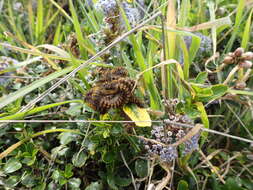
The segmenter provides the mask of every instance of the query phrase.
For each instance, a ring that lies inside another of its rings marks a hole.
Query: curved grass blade
[[[21,119],[25,117],[26,116],[32,115],[36,113],[44,111],[49,109],[55,107],[65,104],[72,103],[83,103],[83,101],[81,100],[71,100],[69,101],[59,102],[55,103],[42,106],[34,108],[32,110],[24,112],[17,113],[7,116],[0,118],[0,120],[10,120]]]

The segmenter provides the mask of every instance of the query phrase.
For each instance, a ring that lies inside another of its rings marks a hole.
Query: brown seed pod
[[[230,56],[226,56],[223,61],[224,64],[233,64],[234,62],[234,58]]]
[[[242,90],[246,88],[246,83],[244,82],[238,82],[237,84],[236,82],[235,88],[239,90]]]
[[[233,57],[235,57],[234,53],[230,52],[229,51],[228,56],[235,58]]]
[[[243,68],[248,69],[252,67],[252,62],[247,60],[243,60],[245,61],[241,61],[239,64],[239,67]]]
[[[242,59],[247,60],[252,60],[253,58],[253,52],[246,52],[242,54]]]
[[[241,57],[244,52],[244,49],[240,47],[238,48],[234,51],[234,55],[237,57]]]

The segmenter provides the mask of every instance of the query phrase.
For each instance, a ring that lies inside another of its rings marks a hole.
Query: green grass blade
[[[29,40],[33,43],[34,42],[34,38],[35,34],[34,35],[35,27],[35,18],[32,5],[32,1],[29,1],[27,6],[28,14],[29,27],[29,31],[31,39]]]
[[[22,30],[20,30],[19,26],[18,28],[16,17],[14,15],[12,5],[9,0],[8,1],[8,15],[9,13],[8,18],[9,16],[8,20],[13,31],[19,38],[20,39],[22,39],[22,41],[26,41],[25,38],[25,37]]]
[[[42,33],[43,29],[43,19],[44,21],[43,16],[44,15],[43,12],[44,7],[43,4],[43,0],[38,0],[37,3],[37,14],[36,23],[35,34],[36,40],[39,45],[40,41],[40,37]]]
[[[14,114],[0,118],[0,120],[12,120],[21,119],[25,117],[26,116],[32,115],[36,113],[44,111],[49,109],[55,107],[65,104],[74,103],[83,103],[83,101],[81,100],[72,100],[68,101],[60,102],[55,103],[42,106],[34,108],[32,110],[24,112]]]
[[[214,25],[211,29],[212,40],[213,44],[213,55],[215,55],[217,47],[217,34],[216,29],[217,29]],[[212,21],[216,20],[215,19],[215,7],[214,2],[211,2],[211,0],[208,4],[210,15],[211,22]]]
[[[251,19],[253,11],[253,9],[252,9],[249,15],[245,26],[242,40],[241,45],[242,48],[247,49],[248,41],[249,43],[250,33],[251,31],[250,30],[252,22]]]
[[[50,0],[50,2],[58,8],[63,15],[73,23],[73,20],[72,19],[66,12],[62,7],[53,0]]]
[[[53,41],[53,45],[57,46],[58,45],[59,45],[61,41],[61,37],[62,35],[61,34],[62,22],[60,21],[57,26],[54,37]]]
[[[228,43],[224,52],[225,53],[227,53],[231,51],[233,45],[240,28],[240,24],[243,19],[243,16],[245,8],[245,0],[239,0],[238,6],[237,7],[237,11],[235,23],[233,32],[231,37]]]
[[[190,1],[188,0],[182,0],[180,12],[179,17],[178,25],[183,27],[186,26],[187,19],[189,18],[190,6]]]

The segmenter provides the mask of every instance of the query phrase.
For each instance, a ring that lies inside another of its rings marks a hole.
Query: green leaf
[[[132,179],[130,178],[123,178],[119,176],[115,176],[115,184],[121,187],[126,187],[130,185],[132,181]]]
[[[200,72],[197,76],[195,80],[195,83],[200,84],[205,84],[203,83],[207,80],[208,74],[207,72]]]
[[[189,187],[187,182],[183,180],[180,180],[177,187],[177,190],[189,190]]]
[[[36,184],[36,180],[33,178],[35,177],[30,174],[28,174],[22,179],[21,183],[27,187],[29,188],[35,186]]]
[[[75,153],[72,159],[72,162],[74,166],[78,167],[82,167],[86,162],[86,161],[88,158],[87,154],[83,151]]]
[[[109,152],[105,152],[102,157],[102,160],[106,163],[111,163],[115,161],[116,160],[116,156],[118,156],[114,153],[116,152],[110,151]]]
[[[135,166],[135,170],[138,176],[142,178],[146,177],[148,174],[148,165],[146,160],[138,159],[137,161],[136,159]]]
[[[7,187],[14,187],[18,185],[20,178],[20,176],[11,176],[6,180],[4,181],[4,185]]]
[[[211,88],[213,94],[211,96],[207,97],[205,97],[199,98],[200,101],[207,102],[214,100],[215,100],[221,97],[227,93],[229,89],[228,86],[221,84],[217,84],[219,85],[213,85]]]
[[[241,187],[240,187],[236,180],[237,179],[232,178],[228,178],[226,181],[225,187],[226,185],[227,190],[245,190]]]
[[[252,180],[242,179],[242,182],[243,186],[244,186],[248,189],[253,189],[253,181]]]
[[[60,140],[60,142],[62,145],[66,145],[75,140],[76,139],[76,135],[72,133],[67,133],[69,132],[65,133],[61,133],[59,136]]]
[[[56,180],[54,181],[59,181],[59,180],[61,176],[61,174],[59,170],[54,170],[52,174],[52,179]]]
[[[103,186],[102,183],[98,182],[92,182],[90,185],[85,188],[85,190],[103,190]]]
[[[70,189],[76,190],[79,189],[79,188],[81,184],[81,180],[78,178],[72,178],[68,180],[68,182]]]
[[[22,165],[19,160],[15,158],[12,158],[8,160],[6,164],[5,164],[3,169],[4,173],[8,174],[11,173],[12,173],[18,170],[22,167]]]
[[[71,116],[79,116],[81,112],[81,109],[83,105],[79,104],[74,104],[72,105],[71,105],[69,109],[65,111],[65,113]]]
[[[194,89],[196,95],[195,96],[196,101],[201,101],[203,97],[204,98],[208,98],[212,96],[213,95],[213,91],[212,91],[211,87],[200,87],[199,85],[192,83],[191,84],[192,89]]]
[[[19,98],[23,97],[27,94],[45,84],[53,80],[54,79],[59,77],[73,70],[73,67],[66,67],[68,68],[58,71],[57,71],[49,75],[48,76],[34,82],[29,85],[26,86],[17,91],[12,93],[7,96],[0,98],[0,109],[11,103]]]
[[[38,185],[31,190],[45,190],[47,185],[46,183],[41,183],[43,184]]]
[[[73,165],[71,164],[67,164],[65,167],[64,176],[65,178],[69,178],[73,176],[73,171],[72,173]]]
[[[110,189],[114,190],[118,190],[118,186],[117,188],[115,181],[114,176],[113,174],[108,174],[107,178],[107,182],[110,187]]]

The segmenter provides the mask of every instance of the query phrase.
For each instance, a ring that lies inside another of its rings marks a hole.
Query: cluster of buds
[[[253,52],[244,52],[244,49],[240,47],[241,48],[238,48],[233,52],[228,53],[227,57],[226,55],[223,61],[224,64],[238,64],[239,67],[242,68],[248,69],[251,68],[253,63],[252,64],[253,56]]]
[[[154,126],[152,130],[151,131],[152,139],[158,142],[154,144],[154,141],[148,141],[143,140],[144,147],[147,151],[149,155],[150,156],[154,157],[154,156],[158,157],[161,161],[166,162],[170,162],[177,158],[178,158],[179,153],[178,152],[178,147],[176,146],[169,146],[172,144],[177,142],[181,139],[189,132],[189,128],[185,128],[170,124],[166,124],[165,126]],[[198,142],[200,135],[198,132],[197,134],[193,136],[189,139],[183,143],[182,155],[183,154],[184,155],[188,154],[197,149],[198,149],[199,145]],[[186,115],[176,114],[174,115],[170,115],[169,119],[167,120],[186,124],[193,124],[193,121]]]

